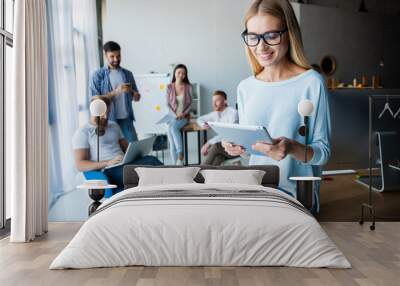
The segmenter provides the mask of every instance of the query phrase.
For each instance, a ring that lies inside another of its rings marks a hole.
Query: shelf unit
[[[196,83],[190,83],[192,84],[193,92],[192,96],[191,113],[190,111],[191,118],[195,118],[194,119],[198,118],[201,113],[201,101],[200,88],[200,84],[195,82]]]

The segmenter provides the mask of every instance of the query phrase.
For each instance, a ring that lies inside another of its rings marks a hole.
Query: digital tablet
[[[258,155],[263,155],[263,154],[252,149],[252,145],[259,141],[271,144],[273,142],[272,138],[265,127],[261,126],[255,126],[235,124],[222,123],[212,122],[207,122],[212,129],[216,132],[223,142],[224,141],[230,142],[233,144],[240,145],[244,147],[246,152],[251,154]]]

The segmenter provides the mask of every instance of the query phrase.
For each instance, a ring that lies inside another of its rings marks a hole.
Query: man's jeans
[[[133,142],[138,140],[137,134],[135,128],[133,124],[133,120],[132,120],[128,118],[124,119],[117,119],[117,122],[120,127],[125,138],[128,142]]]

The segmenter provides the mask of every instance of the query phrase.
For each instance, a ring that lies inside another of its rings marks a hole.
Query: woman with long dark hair
[[[176,118],[169,122],[168,131],[168,137],[170,145],[170,153],[173,164],[179,165],[183,165],[183,145],[180,131],[188,122],[189,114],[192,101],[192,86],[188,78],[188,71],[186,66],[182,64],[178,64],[174,69],[171,83],[167,86],[167,101],[169,109],[175,114]]]

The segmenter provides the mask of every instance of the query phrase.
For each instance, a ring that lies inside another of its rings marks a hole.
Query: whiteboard
[[[170,82],[170,74],[162,73],[153,74],[135,75],[135,80],[141,97],[139,102],[132,101],[135,119],[134,125],[137,133],[141,135],[150,133],[155,134],[163,134],[167,133],[167,125],[163,124],[157,125],[156,122],[160,120],[168,111],[166,96],[166,92],[167,86]]]

